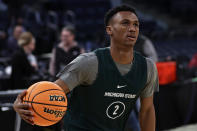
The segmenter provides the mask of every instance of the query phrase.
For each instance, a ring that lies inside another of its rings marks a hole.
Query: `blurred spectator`
[[[52,76],[55,76],[63,67],[69,63],[81,53],[84,53],[84,49],[79,47],[78,43],[75,40],[75,30],[73,26],[67,26],[63,28],[61,34],[61,41],[53,50],[53,55],[50,62],[50,67],[49,71]]]
[[[194,55],[189,63],[188,67],[191,68],[197,68],[197,54],[194,54]]]
[[[19,25],[16,25],[13,31],[13,34],[10,36],[9,36],[6,47],[6,54],[4,55],[8,56],[12,56],[15,51],[17,51],[18,48],[19,50],[18,41],[18,40],[20,36],[24,30],[23,26]]]
[[[29,80],[32,75],[35,74],[37,69],[38,69],[37,62],[35,57],[32,53],[32,52],[35,48],[35,39],[31,33],[29,32],[23,32],[18,40],[18,43],[20,47],[18,51],[15,54],[12,59],[12,69],[11,80],[13,85],[11,86],[15,89],[23,88],[27,88],[30,85]]]
[[[139,52],[144,56],[150,58],[154,61],[157,62],[158,60],[158,56],[153,44],[150,39],[149,39],[145,36],[141,34],[138,36],[138,39],[135,45],[134,49]]]
[[[25,2],[25,0],[2,0],[6,5],[7,3],[9,15],[9,22],[8,20],[9,24],[10,25],[16,22],[17,21],[21,21],[17,19],[21,19],[21,17],[24,12],[21,10],[24,8],[22,8]]]

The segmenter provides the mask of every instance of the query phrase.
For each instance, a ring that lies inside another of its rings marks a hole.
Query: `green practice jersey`
[[[137,99],[144,88],[147,80],[147,64],[145,58],[136,52],[134,54],[134,58],[132,67],[128,73],[124,75],[121,75],[114,62],[111,56],[109,48],[102,48],[104,49],[99,49],[95,51],[96,55],[98,59],[98,73],[95,81],[90,85],[84,86],[86,85],[80,85],[75,88],[74,89],[71,94],[71,98],[69,103],[69,107],[65,117],[66,117],[67,121],[66,126],[67,124],[67,131],[88,131],[86,130],[93,131],[123,131],[127,120],[132,109]]]

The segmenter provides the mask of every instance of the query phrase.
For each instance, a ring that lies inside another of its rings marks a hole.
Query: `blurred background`
[[[97,48],[109,46],[109,39],[105,33],[104,24],[104,14],[111,8],[124,3],[132,6],[136,9],[140,22],[140,35],[135,47],[141,54],[154,60],[158,69],[160,85],[160,91],[155,93],[154,100],[156,115],[156,131],[169,130],[179,127],[183,127],[176,130],[193,131],[197,130],[197,128],[188,128],[183,126],[191,125],[195,127],[195,123],[197,123],[197,104],[196,104],[197,96],[197,19],[196,15],[197,11],[197,0],[103,0],[13,0],[0,0],[0,116],[0,127],[6,131],[14,131],[25,130],[29,128],[24,122],[20,123],[20,120],[13,110],[12,105],[18,93],[33,83],[38,81],[45,80],[52,81],[56,79],[56,74],[67,64],[80,54],[85,52],[89,52]],[[25,32],[32,32],[24,37],[20,36]],[[55,128],[44,129],[49,131],[55,129]],[[21,44],[22,39],[27,42]],[[15,86],[19,84],[24,86]],[[62,58],[64,61],[62,64]]]

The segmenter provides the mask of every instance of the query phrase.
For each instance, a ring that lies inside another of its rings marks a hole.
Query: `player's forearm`
[[[64,90],[65,94],[69,93],[70,91],[67,85],[65,84],[67,83],[63,83],[65,82],[60,79],[59,79],[54,82],[54,83],[58,85]]]
[[[155,131],[155,112],[153,104],[148,110],[144,111],[140,111],[139,117],[140,121],[140,123],[141,131]]]

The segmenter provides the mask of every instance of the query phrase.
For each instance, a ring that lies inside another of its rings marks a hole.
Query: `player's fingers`
[[[32,117],[34,116],[33,112],[29,110],[20,109],[19,112],[21,114],[26,115]]]
[[[14,102],[13,106],[16,111],[17,111],[17,109],[22,102],[22,99],[26,93],[26,90],[24,91],[20,94],[19,94]]]
[[[24,115],[20,115],[23,120],[32,125],[34,125],[33,118],[29,116]]]
[[[22,114],[21,115],[20,114],[21,118],[29,121],[33,121],[33,117],[31,116],[26,115]]]
[[[29,104],[24,104],[15,102],[13,106],[14,110],[19,113],[20,113],[20,110],[27,110],[31,107],[30,106]]]
[[[26,95],[27,91],[28,90],[25,90],[17,96],[17,100],[20,102],[24,101],[23,100],[23,97]]]
[[[18,109],[27,109],[27,110],[31,108],[32,107],[28,104],[25,104],[21,103],[16,106]]]

